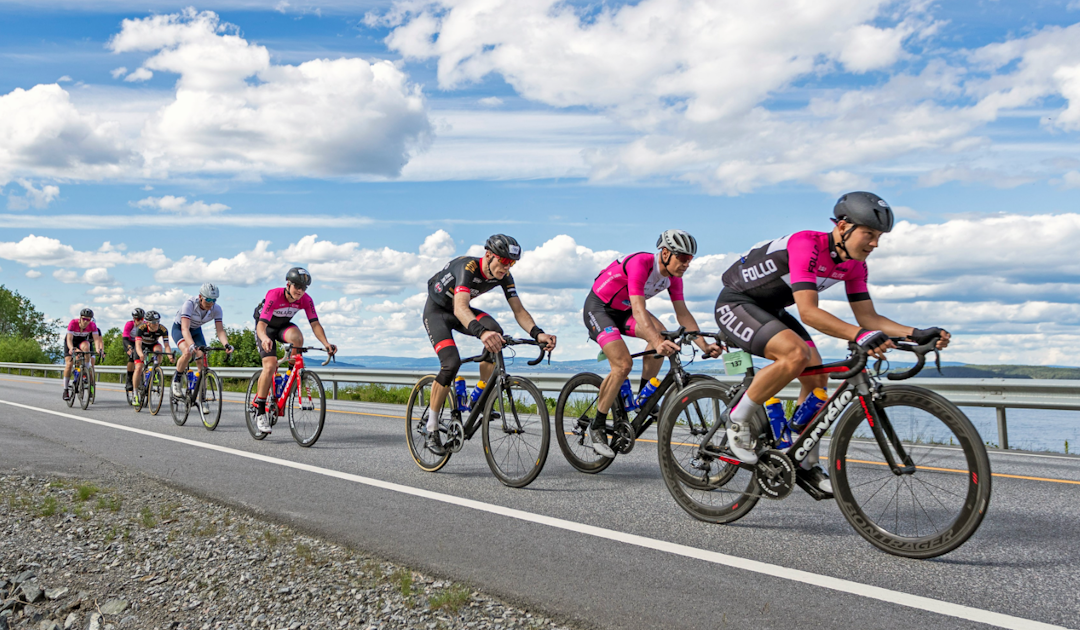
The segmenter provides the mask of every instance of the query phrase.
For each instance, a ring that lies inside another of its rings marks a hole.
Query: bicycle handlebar
[[[889,339],[897,344],[896,349],[914,353],[918,357],[915,366],[904,372],[897,374],[890,373],[886,374],[886,378],[893,381],[902,380],[915,376],[925,366],[925,355],[932,350],[936,356],[935,363],[940,371],[940,354],[936,347],[940,336],[936,336],[922,345],[918,345],[904,337],[890,337]],[[852,355],[848,360],[830,365],[850,367],[848,371],[830,374],[830,378],[837,380],[843,380],[853,377],[865,368],[869,356],[866,350],[854,342],[849,342],[849,349]]]
[[[315,351],[326,352],[328,356],[327,360],[321,363],[322,366],[328,365],[332,360],[336,362],[335,355],[330,353],[325,348],[315,347],[294,346],[288,343],[282,343],[281,346],[286,356],[277,362],[279,365],[288,360],[289,351],[295,351],[298,353],[302,354],[309,351]]]

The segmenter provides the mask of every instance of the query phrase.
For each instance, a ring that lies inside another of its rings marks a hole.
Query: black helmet
[[[147,312],[145,316],[145,320],[150,323],[156,323],[160,321],[160,315],[156,310],[152,310]]]
[[[839,199],[834,208],[834,213],[836,220],[845,220],[855,225],[859,225],[883,232],[890,232],[894,223],[894,218],[892,210],[888,203],[875,194],[861,191],[846,193]]]
[[[89,308],[83,308],[80,313],[80,317],[85,317],[93,319],[94,315],[93,311]]]
[[[133,319],[141,319],[145,318],[145,311],[141,308],[135,308],[131,314]]]
[[[286,281],[300,288],[305,290],[310,286],[312,279],[310,274],[305,268],[297,267],[293,267],[286,273]]]
[[[510,259],[516,261],[520,259],[521,251],[519,244],[514,238],[504,234],[496,234],[489,237],[485,244],[485,249],[497,256]]]

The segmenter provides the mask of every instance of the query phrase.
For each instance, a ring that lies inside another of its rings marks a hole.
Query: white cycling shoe
[[[729,424],[726,430],[727,440],[727,445],[731,452],[741,461],[748,464],[757,464],[758,458],[754,451],[755,441],[750,428],[750,423],[740,423],[729,420]]]

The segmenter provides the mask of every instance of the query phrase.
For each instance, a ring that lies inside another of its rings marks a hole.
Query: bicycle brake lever
[[[935,347],[934,351],[935,353],[935,365],[938,373],[943,375],[941,368],[940,355],[940,351]]]

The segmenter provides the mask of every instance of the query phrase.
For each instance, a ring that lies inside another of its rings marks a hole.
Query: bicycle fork
[[[858,398],[863,413],[870,426],[875,439],[892,472],[897,476],[915,474],[916,466],[897,435],[884,410],[874,401],[873,394],[865,395],[860,391]],[[903,462],[903,467],[897,463],[897,459]]]

